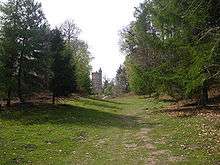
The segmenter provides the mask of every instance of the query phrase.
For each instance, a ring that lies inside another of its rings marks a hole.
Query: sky
[[[133,20],[134,7],[137,7],[142,0],[37,0],[42,3],[42,6],[47,19],[52,27],[58,26],[62,23],[67,19],[71,19],[75,21],[75,22],[82,31],[80,38],[84,40],[88,43],[90,52],[94,58],[92,62],[93,71],[97,71],[101,67],[103,71],[103,75],[108,78],[112,78],[115,77],[116,72],[121,63],[123,64],[125,56],[120,52],[119,39],[119,31]]]

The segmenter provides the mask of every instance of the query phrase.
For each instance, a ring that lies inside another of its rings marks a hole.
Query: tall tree
[[[71,52],[66,48],[65,47],[65,43],[62,34],[58,29],[55,29],[51,31],[50,42],[50,47],[52,59],[52,74],[50,86],[50,89],[53,93],[53,105],[55,102],[55,98],[57,97],[64,96],[68,96],[68,95],[76,90],[76,85],[75,78],[74,73],[75,75],[75,71],[71,64]]]
[[[65,44],[71,55],[72,65],[75,70],[76,74],[74,75],[76,76],[77,90],[82,94],[87,94],[91,93],[91,84],[90,75],[91,67],[90,63],[92,58],[90,52],[89,52],[87,43],[82,40],[79,39],[79,35],[81,31],[74,22],[73,20],[67,20],[61,25],[60,30],[64,36]]]
[[[43,76],[45,78],[44,71],[47,67],[46,57],[47,51],[47,43],[48,25],[41,8],[41,4],[32,0],[9,0],[1,6],[2,18],[2,25],[3,49],[4,55],[3,60],[6,76],[8,80],[9,84],[14,84],[14,80],[16,77],[17,81],[16,86],[17,90],[17,94],[21,102],[25,101],[24,100],[24,94],[26,95],[29,93],[38,89],[41,87]],[[8,96],[11,93],[13,85],[9,85],[8,90]]]
[[[73,57],[74,57],[74,59],[73,61],[76,67],[76,76],[77,88],[80,93],[85,94],[90,94],[91,92],[91,85],[90,72],[92,68],[90,64],[92,57],[91,59],[91,55],[88,49],[88,45],[83,41],[81,40],[77,40],[75,41],[77,46],[76,52]]]
[[[208,93],[207,93],[209,86],[219,80],[219,31],[220,2],[215,0],[206,1],[206,0],[197,1],[171,0],[153,0],[151,1],[146,1],[137,8],[135,14],[136,20],[127,28],[122,32],[122,49],[127,54],[130,61],[128,64],[132,64],[130,71],[134,75],[138,76],[137,73],[142,72],[144,76],[139,81],[136,77],[136,81],[148,84],[152,84],[153,90],[160,92],[162,91],[168,93],[177,98],[180,98],[196,96],[201,96],[200,100],[201,104],[206,104],[208,100]],[[140,72],[134,72],[138,70]]]

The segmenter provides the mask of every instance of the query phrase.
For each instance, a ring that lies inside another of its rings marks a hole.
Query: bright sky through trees
[[[115,76],[117,68],[122,64],[124,60],[124,56],[120,53],[118,44],[119,40],[118,32],[122,27],[127,25],[133,18],[134,7],[138,5],[143,0],[39,0],[42,4],[44,11],[49,22],[52,26],[59,25],[67,19],[74,19],[76,23],[82,30],[81,38],[87,41],[89,45],[91,53],[94,58],[92,65],[94,71],[99,69],[99,67],[102,67],[104,73],[107,77],[112,78]]]

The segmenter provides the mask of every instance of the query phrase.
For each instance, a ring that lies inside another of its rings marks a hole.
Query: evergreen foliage
[[[132,22],[129,26],[122,31],[121,36],[121,48],[127,55],[128,62],[127,62],[129,81],[131,89],[137,93],[145,94],[149,94],[153,92],[164,92],[169,94],[178,99],[200,95],[202,104],[207,103],[207,92],[209,87],[214,83],[219,82],[220,68],[219,54],[220,14],[220,2],[215,0],[206,1],[206,0],[195,1],[173,0],[154,0],[150,1],[146,1],[140,5],[140,7],[136,9],[135,16],[136,20]]]
[[[2,22],[1,29],[2,48],[1,59],[3,68],[2,71],[4,75],[3,83],[8,94],[8,102],[10,102],[10,96],[12,92],[17,94],[17,95],[22,103],[24,101],[24,97],[41,88],[43,88],[43,78],[47,75],[45,75],[47,68],[47,49],[48,25],[41,8],[41,4],[36,2],[33,0],[10,0],[1,6],[1,11],[2,15],[1,18]]]
[[[71,51],[67,48],[65,48],[65,43],[62,34],[58,29],[55,29],[51,31],[50,42],[50,48],[52,59],[52,76],[50,86],[50,88],[53,93],[53,102],[54,102],[55,97],[66,96],[68,96],[70,93],[75,92],[76,88],[75,75],[75,71],[71,63]]]
[[[47,21],[42,11],[41,4],[33,0],[7,0],[6,2],[2,2],[0,6],[1,17],[0,30],[0,94],[1,98],[7,98],[7,104],[10,105],[11,100],[15,97],[19,98],[20,102],[23,102],[35,93],[43,92],[47,92],[48,89],[52,91],[54,97],[66,96],[73,92],[82,91],[87,94],[90,93],[90,72],[91,68],[90,63],[91,59],[87,44],[83,41],[79,40],[78,37],[80,31],[73,21],[67,21],[61,26],[60,30],[56,29],[51,31]]]

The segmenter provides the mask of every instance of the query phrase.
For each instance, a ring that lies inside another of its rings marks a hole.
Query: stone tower
[[[102,92],[102,72],[101,67],[98,72],[93,72],[92,75],[92,85],[94,94],[101,94]]]

